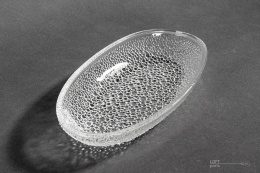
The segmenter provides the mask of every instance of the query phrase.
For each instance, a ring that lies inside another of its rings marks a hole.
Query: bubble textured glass
[[[120,39],[101,50],[93,56],[76,70],[68,80],[61,91],[57,101],[56,110],[59,122],[64,131],[72,137],[81,142],[89,145],[98,146],[104,146],[113,145],[132,140],[141,135],[156,125],[177,108],[177,107],[187,96],[198,79],[204,68],[206,62],[207,52],[206,46],[202,40],[190,34],[178,31],[174,31],[155,29],[137,32]]]

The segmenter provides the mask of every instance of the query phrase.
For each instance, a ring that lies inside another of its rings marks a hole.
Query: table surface
[[[202,172],[255,173],[260,172],[260,41],[260,4],[258,0],[236,1],[222,1],[218,0],[210,1],[197,0],[193,1],[171,0],[135,0],[129,1],[115,0],[107,1],[103,0],[75,1],[62,0],[48,1],[19,1],[8,0],[0,2],[0,110],[0,172],[16,173],[33,172],[88,172],[92,173],[105,172],[117,173],[145,172],[149,173],[170,172]],[[197,36],[206,43],[208,50],[208,58],[206,66],[202,75],[192,92],[182,104],[160,124],[136,141],[120,146],[105,157],[104,150],[84,146],[70,139],[60,128],[55,113],[55,105],[57,96],[65,81],[76,69],[93,55],[104,47],[122,37],[137,31],[155,28],[160,28],[187,32]],[[216,164],[218,163],[234,163],[232,164]],[[86,150],[94,152],[81,152]]]

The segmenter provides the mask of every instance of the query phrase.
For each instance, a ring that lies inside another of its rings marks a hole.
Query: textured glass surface
[[[121,39],[113,43],[96,54],[80,67],[69,79],[61,91],[57,104],[57,114],[61,125],[66,132],[76,139],[86,144],[99,146],[112,145],[131,140],[153,127],[162,120],[176,108],[188,93],[198,78],[204,67],[206,59],[206,46],[201,40],[194,36],[179,31],[175,32],[160,30],[148,30],[132,34]]]

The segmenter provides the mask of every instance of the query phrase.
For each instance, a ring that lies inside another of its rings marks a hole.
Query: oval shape
[[[101,146],[113,145],[132,140],[152,128],[177,108],[177,107],[186,97],[198,79],[204,68],[206,62],[207,50],[206,46],[202,40],[190,34],[178,31],[174,32],[166,30],[153,29],[138,32],[122,38],[106,47],[93,56],[75,71],[65,84],[61,91],[57,101],[56,110],[59,122],[64,131],[77,140],[88,145]]]

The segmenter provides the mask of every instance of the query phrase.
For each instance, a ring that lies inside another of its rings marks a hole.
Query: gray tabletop
[[[0,133],[0,172],[14,173],[31,172],[89,172],[93,173],[102,172],[125,173],[138,172],[166,172],[173,173],[200,172],[255,173],[260,172],[260,43],[260,2],[255,0],[242,1],[201,1],[163,0],[127,1],[117,0],[107,1],[103,0],[73,1],[17,1],[7,0],[0,2]],[[55,113],[55,103],[60,90],[66,80],[76,69],[93,55],[104,47],[122,37],[137,31],[155,28],[160,28],[187,32],[197,36],[206,43],[208,50],[208,60],[201,77],[192,92],[180,106],[160,124],[139,139],[124,146],[119,146],[106,156],[97,153],[107,150],[91,148],[82,145],[70,139],[60,128]],[[95,151],[94,158],[87,154],[84,150]]]

